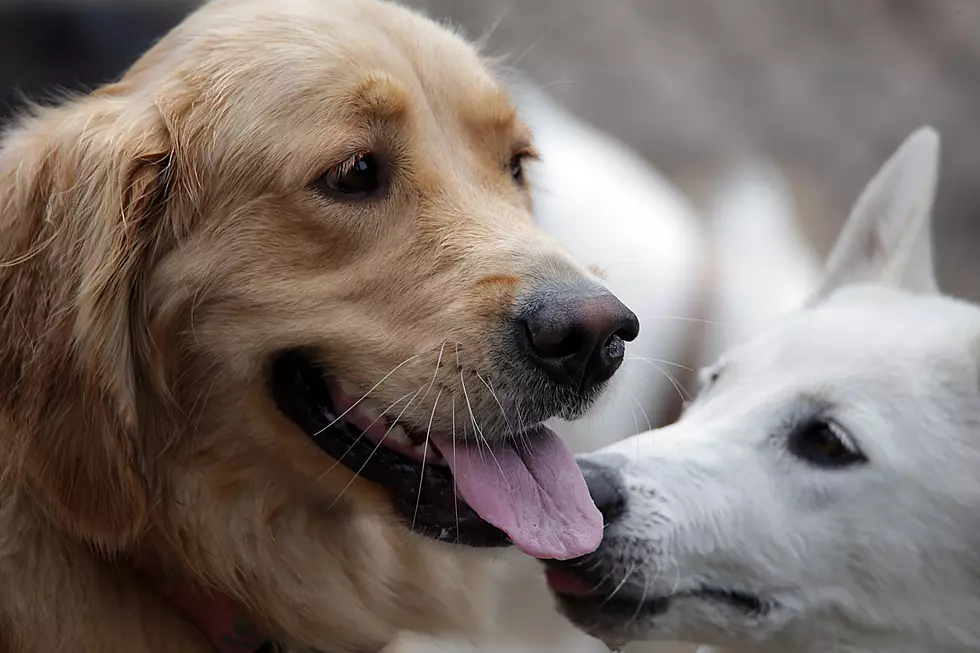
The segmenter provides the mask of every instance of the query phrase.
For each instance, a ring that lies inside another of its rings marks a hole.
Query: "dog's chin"
[[[570,572],[566,562],[559,567],[549,567],[546,574],[549,586],[561,613],[580,629],[614,647],[636,640],[661,640],[693,635],[687,631],[691,626],[699,624],[704,627],[704,642],[711,638],[708,631],[728,631],[733,628],[752,627],[769,618],[778,607],[773,600],[754,594],[727,588],[700,584],[686,588],[679,586],[668,593],[659,593],[648,588],[641,578],[631,584],[628,579],[609,574],[598,576],[585,570],[595,568],[582,565],[582,573]]]

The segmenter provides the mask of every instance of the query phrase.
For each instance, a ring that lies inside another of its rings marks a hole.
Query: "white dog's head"
[[[639,435],[581,460],[591,489],[609,524],[600,550],[588,557],[549,568],[549,579],[565,614],[587,631],[611,642],[639,639],[680,639],[762,650],[978,650],[980,638],[980,309],[937,294],[930,255],[929,225],[938,167],[939,135],[926,127],[909,138],[866,188],[831,256],[824,283],[808,306],[728,354],[703,374],[704,390],[675,426]]]

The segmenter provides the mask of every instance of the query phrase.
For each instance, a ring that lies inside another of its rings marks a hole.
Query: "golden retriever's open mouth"
[[[289,351],[277,357],[272,366],[272,394],[280,411],[310,436],[325,453],[355,473],[387,489],[394,508],[411,530],[440,541],[479,547],[499,547],[513,543],[524,552],[539,558],[569,559],[595,549],[602,535],[602,518],[591,499],[572,454],[553,432],[541,425],[529,427],[517,437],[490,444],[452,438],[440,433],[419,433],[390,423],[387,418],[350,392],[307,351]]]

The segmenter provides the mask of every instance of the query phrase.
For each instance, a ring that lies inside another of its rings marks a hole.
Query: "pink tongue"
[[[590,495],[572,452],[552,431],[542,427],[516,445],[501,442],[490,449],[486,444],[469,441],[454,443],[443,436],[431,435],[448,462],[455,479],[457,492],[483,519],[507,533],[518,549],[536,558],[565,560],[593,552],[599,545],[603,530],[603,520]]]

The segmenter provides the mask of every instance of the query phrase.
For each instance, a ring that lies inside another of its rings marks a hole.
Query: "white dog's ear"
[[[918,129],[909,136],[869,183],[854,206],[848,220],[829,257],[823,283],[809,303],[822,300],[842,286],[855,283],[877,283],[921,293],[938,293],[932,259],[931,244],[931,217],[938,177],[940,149],[940,136],[934,128],[926,126]]]

